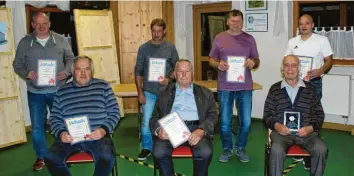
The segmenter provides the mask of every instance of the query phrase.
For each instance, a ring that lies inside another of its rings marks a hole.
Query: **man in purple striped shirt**
[[[209,62],[212,67],[218,69],[218,95],[221,118],[221,137],[223,152],[218,160],[221,162],[227,162],[232,154],[233,152],[233,147],[231,125],[234,100],[236,100],[236,106],[240,125],[238,130],[237,141],[234,149],[235,154],[240,157],[240,162],[249,162],[249,158],[245,151],[245,147],[247,143],[247,138],[251,122],[252,98],[253,81],[252,80],[251,69],[259,68],[259,57],[255,40],[251,35],[243,31],[242,32],[243,22],[243,14],[241,11],[234,9],[228,13],[227,20],[228,30],[220,33],[215,37],[211,51],[209,55]],[[241,69],[230,69],[230,60],[237,58],[242,61],[242,65]],[[228,79],[231,77],[237,77],[237,80],[233,79]],[[240,74],[240,76],[235,76],[235,74]],[[232,71],[232,74],[227,74]],[[241,72],[236,71],[241,70]]]

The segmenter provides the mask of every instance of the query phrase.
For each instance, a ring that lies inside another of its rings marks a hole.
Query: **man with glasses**
[[[48,17],[45,13],[39,12],[33,18],[31,25],[34,30],[34,32],[25,36],[20,42],[17,47],[15,59],[13,63],[14,71],[22,78],[26,80],[27,86],[28,103],[29,107],[32,131],[32,139],[33,145],[37,158],[33,166],[33,171],[41,170],[45,164],[43,160],[46,150],[45,127],[47,110],[47,106],[51,109],[54,97],[59,87],[62,86],[71,75],[71,67],[74,57],[71,47],[64,37],[54,32],[49,30],[51,23]]]
[[[138,160],[144,160],[151,154],[152,146],[152,136],[149,127],[149,122],[154,108],[155,102],[158,97],[157,94],[160,88],[168,84],[168,83],[173,76],[172,74],[176,63],[179,58],[177,51],[174,45],[165,40],[166,28],[166,24],[163,19],[157,18],[152,21],[150,26],[151,30],[152,39],[148,41],[139,47],[135,68],[135,80],[138,93],[138,100],[141,105],[142,103],[142,112],[143,116],[141,128],[142,146],[142,150],[138,156]]]

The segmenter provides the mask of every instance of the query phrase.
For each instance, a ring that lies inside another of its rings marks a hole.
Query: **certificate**
[[[165,130],[168,135],[169,140],[174,148],[175,148],[187,141],[191,133],[187,126],[186,126],[184,122],[178,114],[177,112],[174,112],[164,117],[159,120],[158,121],[158,122],[164,131]]]
[[[148,81],[151,82],[158,82],[163,79],[165,78],[166,63],[166,59],[160,58],[149,58],[149,64]]]
[[[229,66],[229,68],[227,71],[227,82],[231,82],[244,83],[245,81],[245,65],[244,67],[245,61],[245,57],[235,56],[227,56],[227,62]]]
[[[286,111],[284,113],[284,126],[286,126],[292,133],[296,133],[300,128],[301,119],[300,112],[296,112]]]
[[[38,74],[37,85],[40,86],[55,86],[56,84],[56,70],[57,64],[56,60],[38,60]]]
[[[313,59],[312,57],[302,56],[298,56],[298,57],[300,61],[300,68],[299,77],[302,79],[304,79],[307,74],[307,72],[311,70],[312,69],[312,65]]]
[[[268,30],[268,14],[266,13],[247,13],[246,16],[245,20],[246,24],[246,32],[267,32]]]
[[[87,116],[76,116],[78,117],[69,118],[65,119],[66,125],[69,133],[73,138],[73,140],[71,144],[76,144],[74,143],[82,142],[88,140],[92,140],[86,137],[91,133],[90,127]]]

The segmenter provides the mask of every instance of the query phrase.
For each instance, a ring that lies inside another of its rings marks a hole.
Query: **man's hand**
[[[166,131],[161,128],[159,128],[157,132],[159,139],[166,140],[168,140],[168,134],[165,132]]]
[[[291,131],[286,127],[282,124],[278,123],[276,123],[274,127],[277,132],[281,135],[285,136],[291,134]]]
[[[63,143],[70,143],[74,140],[73,139],[68,133],[69,132],[63,132],[60,134],[60,138]]]
[[[199,143],[199,141],[203,138],[204,134],[204,131],[201,129],[197,129],[195,130],[194,130],[190,136],[189,135],[188,141],[191,146],[193,146]]]
[[[161,79],[159,83],[162,85],[167,85],[168,84],[170,79],[168,78],[163,78],[165,79]]]
[[[61,80],[59,81],[66,79],[67,77],[66,72],[64,71],[60,72],[59,72],[57,76],[58,80]]]
[[[244,66],[250,69],[252,69],[254,67],[255,63],[252,59],[246,59],[245,64]]]
[[[219,63],[217,68],[222,71],[227,71],[229,69],[229,65],[225,62],[224,62],[222,59]]]
[[[323,68],[318,68],[320,69],[313,69],[307,72],[307,76],[311,77],[309,78],[311,79],[319,77],[323,74],[324,74],[324,72]]]
[[[301,137],[305,137],[312,133],[314,130],[312,126],[307,126],[300,128],[298,131],[298,135]]]
[[[143,91],[142,93],[138,93],[138,100],[141,105],[143,105],[147,102],[146,101]]]
[[[35,81],[37,80],[38,76],[36,72],[32,71],[30,71],[27,76],[27,78],[32,80]]]
[[[102,128],[98,128],[96,129],[88,136],[89,138],[94,140],[98,140],[104,137],[106,133],[106,131]]]

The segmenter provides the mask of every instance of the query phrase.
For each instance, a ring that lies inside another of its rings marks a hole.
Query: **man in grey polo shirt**
[[[168,84],[173,75],[173,70],[175,65],[179,58],[177,51],[174,45],[165,40],[166,28],[166,24],[163,19],[157,18],[152,21],[150,26],[151,30],[152,39],[145,43],[139,47],[137,59],[135,69],[135,77],[136,85],[138,93],[138,99],[140,104],[142,104],[142,108],[143,118],[141,127],[142,143],[142,149],[138,157],[138,160],[144,160],[151,154],[152,146],[152,137],[151,133],[149,129],[149,122],[154,108],[155,102],[158,97],[157,94],[160,88]],[[157,67],[153,70],[150,66],[155,64],[152,63],[162,63],[161,69],[165,72],[160,76],[156,78]]]
[[[45,164],[43,159],[47,150],[46,145],[45,133],[46,113],[47,106],[51,109],[55,95],[59,87],[66,82],[67,78],[71,76],[71,67],[74,57],[73,53],[69,44],[64,38],[64,37],[54,32],[49,30],[51,23],[48,17],[45,13],[39,12],[34,16],[31,24],[34,30],[34,32],[25,36],[20,42],[17,47],[15,59],[13,63],[14,71],[22,78],[26,80],[28,93],[28,102],[31,122],[33,147],[35,151],[37,158],[33,166],[33,170],[41,170]],[[46,85],[39,85],[37,80],[41,77],[38,74],[38,67],[39,63],[44,63],[55,61],[55,78],[49,79],[49,83]]]

